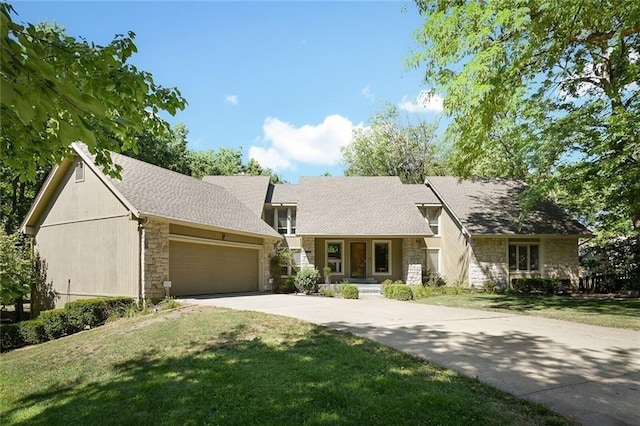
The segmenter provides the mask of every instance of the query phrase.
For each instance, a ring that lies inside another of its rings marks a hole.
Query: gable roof
[[[266,199],[266,203],[277,204],[297,204],[299,199],[299,184],[270,184]]]
[[[424,184],[404,184],[403,187],[409,198],[412,202],[416,204],[434,205],[438,205],[442,204],[431,188]]]
[[[354,236],[425,236],[434,235],[415,205],[409,199],[398,177],[304,177],[299,179],[297,222],[297,235]]]
[[[431,187],[442,202],[464,228],[471,234],[490,235],[590,235],[589,231],[556,205],[548,201],[542,202],[533,208],[519,227],[518,220],[520,211],[519,194],[528,186],[520,181],[496,178],[459,180],[455,177],[438,177],[427,177],[427,185]]]
[[[135,217],[152,216],[187,223],[208,226],[253,235],[281,238],[282,237],[263,221],[244,204],[222,187],[215,185],[116,153],[110,153],[114,164],[122,165],[121,180],[106,176],[94,163],[94,156],[90,154],[85,144],[73,143],[72,148],[131,212]],[[23,223],[23,228],[31,223],[33,208]],[[48,185],[40,191],[56,190]],[[57,182],[51,176],[47,182]],[[57,168],[51,173],[56,173]]]
[[[238,176],[207,176],[203,177],[202,181],[223,187],[246,205],[256,216],[261,216],[265,201],[265,195],[270,184],[270,176],[262,176],[240,175]]]

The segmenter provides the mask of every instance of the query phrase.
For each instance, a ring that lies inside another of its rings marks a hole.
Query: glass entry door
[[[366,243],[362,242],[354,242],[350,244],[350,256],[351,278],[366,278]]]

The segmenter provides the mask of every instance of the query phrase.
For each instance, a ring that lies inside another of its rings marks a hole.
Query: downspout
[[[139,303],[146,304],[146,293],[145,289],[146,285],[145,268],[145,246],[146,232],[144,227],[148,219],[138,219],[138,235],[139,239],[138,243],[139,249],[139,275],[138,273],[139,280],[138,287],[139,285],[138,293]]]

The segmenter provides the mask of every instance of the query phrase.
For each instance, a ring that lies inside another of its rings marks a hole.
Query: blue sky
[[[264,166],[272,168],[288,181],[296,182],[299,176],[313,176],[328,172],[334,175],[343,175],[343,169],[339,162],[339,148],[350,141],[353,128],[366,125],[367,119],[387,102],[402,106],[408,119],[432,120],[441,107],[441,99],[419,102],[420,93],[428,88],[423,85],[420,70],[406,70],[404,62],[414,44],[411,35],[422,24],[415,5],[409,2],[123,2],[43,2],[21,1],[12,3],[18,14],[17,22],[55,22],[64,27],[69,35],[83,37],[98,44],[106,44],[118,33],[135,32],[138,51],[132,61],[138,68],[152,73],[157,84],[178,88],[189,103],[185,110],[169,120],[172,124],[184,122],[189,130],[189,147],[196,150],[241,147],[246,158],[254,157]]]

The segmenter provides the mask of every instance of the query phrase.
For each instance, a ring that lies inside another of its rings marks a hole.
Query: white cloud
[[[421,91],[414,101],[407,99],[409,98],[405,95],[399,104],[399,108],[410,113],[438,113],[443,111],[443,103],[444,99],[438,94],[432,94],[427,91]]]
[[[238,103],[238,96],[236,95],[227,95],[225,98],[225,102],[232,105],[237,105]]]
[[[374,96],[372,92],[371,91],[371,87],[372,86],[368,85],[362,89],[361,93],[363,96],[371,101],[375,100],[374,99]]]
[[[266,146],[250,146],[249,151],[249,156],[255,159],[264,167],[268,167],[274,170],[295,169],[298,162],[303,163],[322,165],[334,165],[340,160],[340,148],[351,142],[353,129],[357,127],[362,127],[362,123],[355,125],[348,119],[336,114],[326,117],[322,123],[315,125],[305,125],[298,127],[272,117],[266,118],[263,125],[263,136],[260,141]]]

